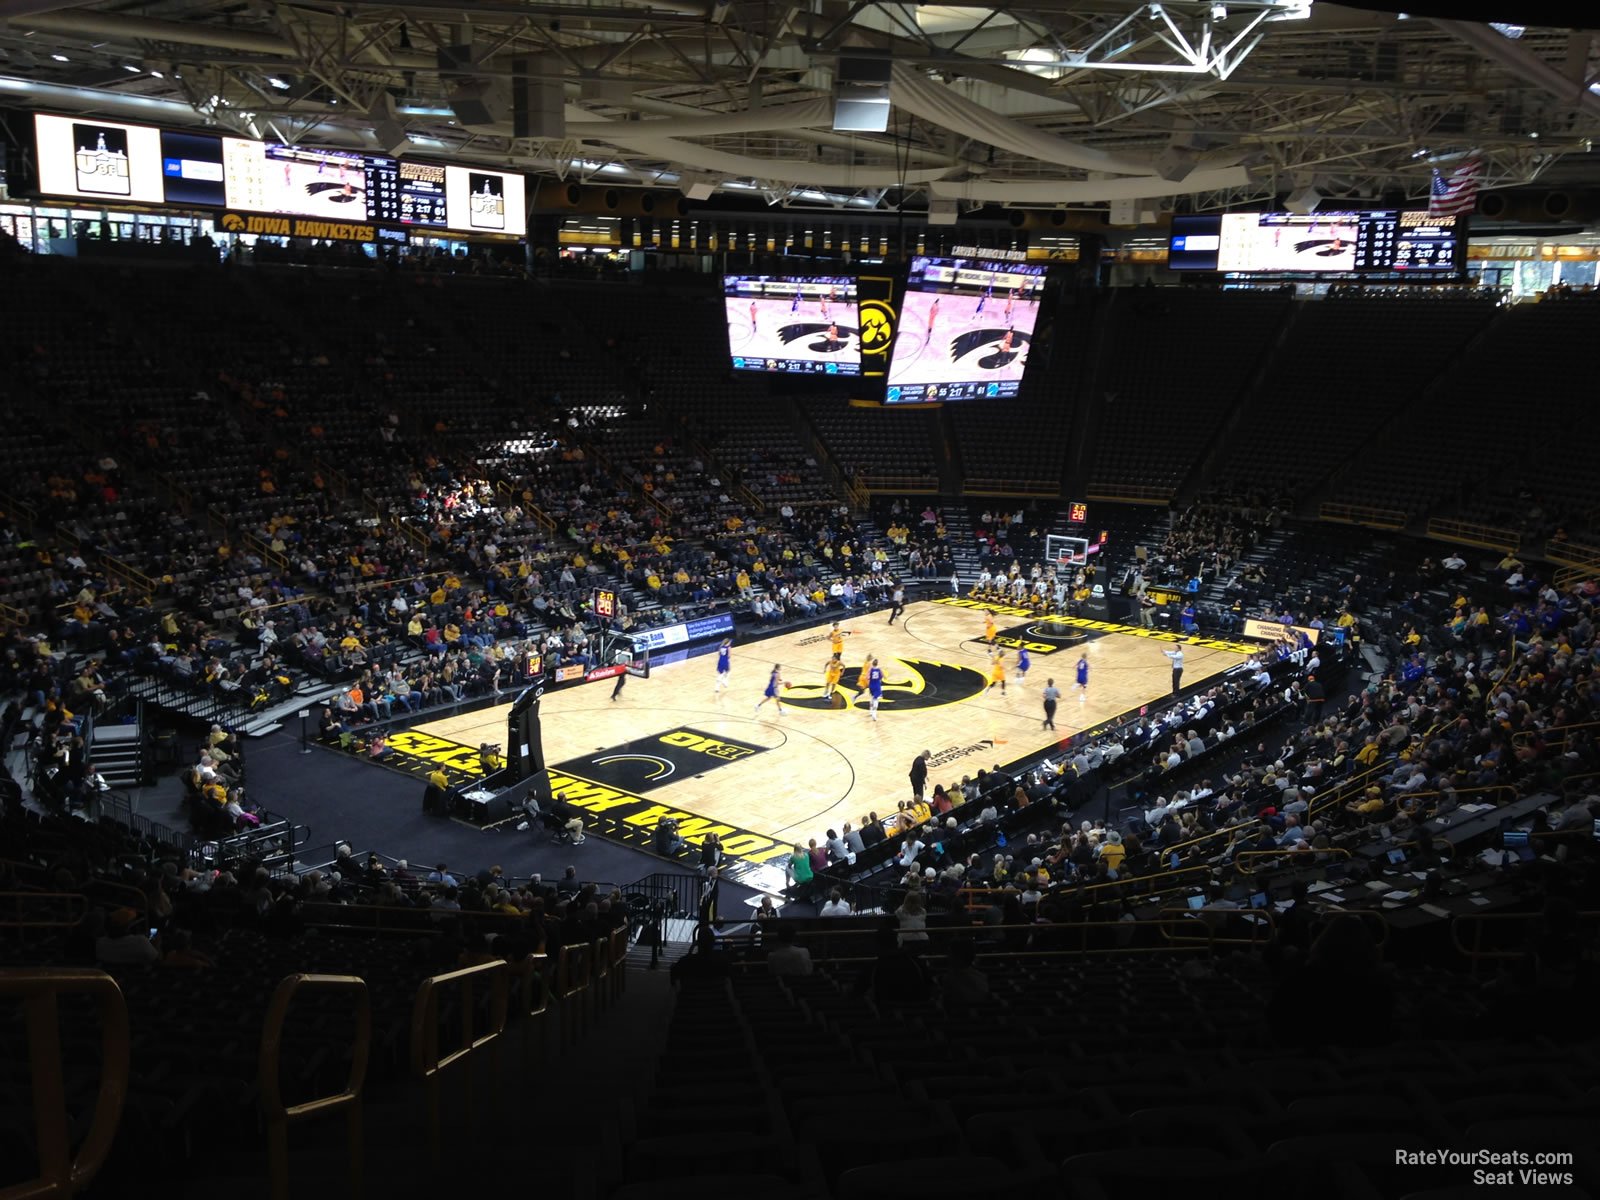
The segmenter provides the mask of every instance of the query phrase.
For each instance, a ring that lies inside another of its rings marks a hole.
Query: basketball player
[[[838,328],[836,324],[830,324],[826,332],[825,339],[828,352],[836,351],[842,347],[842,342],[840,337]]]
[[[1003,311],[1004,319],[1009,326],[1012,320],[1017,294],[1020,289],[1019,287],[1014,287],[1006,299]]]
[[[984,294],[980,298],[974,312],[974,316],[981,315],[987,302],[992,297],[992,283],[985,288]]]
[[[1081,654],[1076,666],[1076,679],[1080,702],[1086,702],[1089,676],[1089,664],[1086,654]]]
[[[624,670],[616,676],[616,682],[610,697],[610,701],[614,702],[619,699],[628,678],[628,672]]]
[[[939,312],[940,298],[936,295],[933,300],[928,311],[925,341],[925,348],[931,341]]]
[[[1055,729],[1054,719],[1059,698],[1059,689],[1055,686],[1053,678],[1049,678],[1042,692],[1044,715],[1042,728]]]
[[[726,690],[729,684],[731,668],[731,638],[724,638],[717,649],[715,696]]]
[[[888,621],[889,626],[895,624],[896,619],[904,612],[904,584],[897,580],[894,584],[892,595],[892,606]]]
[[[837,690],[843,671],[842,661],[838,655],[834,655],[827,663],[824,670],[825,690],[825,699],[831,700]]]
[[[1019,687],[1024,685],[1028,671],[1031,667],[1031,657],[1028,649],[1025,645],[1018,650],[1016,666],[1017,680]]]
[[[752,336],[757,333],[757,304],[753,299],[749,305],[749,315]]]
[[[791,314],[797,313],[801,302],[801,290],[797,287],[791,302]]]
[[[787,685],[780,675],[780,665],[774,664],[762,698],[755,707],[755,713],[759,714],[762,707],[769,701],[774,701],[777,714],[781,718],[781,707],[780,690]]]
[[[838,621],[834,621],[829,632],[830,649],[831,655],[835,658],[841,658],[844,644],[843,639],[849,634],[841,629]]]
[[[994,611],[985,609],[985,624],[984,641],[993,647],[997,634]]]
[[[1006,691],[1006,676],[1003,652],[993,649],[990,655],[990,681],[986,691],[991,690],[998,684],[1003,696]]]
[[[867,673],[867,690],[869,697],[869,711],[872,721],[876,722],[878,709],[883,689],[883,673],[877,658],[872,658]]]

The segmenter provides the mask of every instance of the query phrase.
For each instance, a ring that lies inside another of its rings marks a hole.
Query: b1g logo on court
[[[989,679],[983,672],[970,667],[914,659],[884,658],[879,661],[884,673],[883,692],[879,709],[880,713],[934,708],[963,702],[981,694],[989,686]],[[846,665],[842,681],[835,691],[843,700],[842,706],[837,706],[825,694],[825,685],[821,683],[796,683],[782,694],[782,702],[789,706],[818,710],[841,709],[867,709],[870,698],[865,688],[856,688],[862,669],[862,663]]]
[[[727,737],[719,737],[690,727],[678,727],[667,732],[633,740],[622,745],[556,764],[556,769],[591,779],[611,787],[642,793],[702,775],[706,772],[761,753],[765,747]]]
[[[659,741],[668,745],[695,751],[725,761],[731,761],[752,756],[763,748],[734,740],[714,738],[686,728],[661,735]]]

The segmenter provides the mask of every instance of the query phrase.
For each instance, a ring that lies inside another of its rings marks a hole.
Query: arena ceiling
[[[426,156],[512,165],[551,179],[686,190],[697,184],[791,206],[972,208],[981,205],[1093,208],[1117,201],[1214,209],[1313,186],[1329,198],[1425,197],[1432,172],[1481,152],[1486,186],[1600,186],[1600,34],[1537,25],[1481,24],[1299,0],[1044,0],[989,8],[842,0],[598,0],[594,3],[434,0],[370,3],[323,0],[0,0],[0,102],[161,122],[208,124],[280,141],[355,145]],[[833,94],[841,56],[884,55],[893,61],[889,126],[882,135],[833,131]],[[538,136],[515,137],[508,99],[514,79],[527,79],[561,118]],[[494,120],[468,126],[451,102],[465,91],[488,99]]]

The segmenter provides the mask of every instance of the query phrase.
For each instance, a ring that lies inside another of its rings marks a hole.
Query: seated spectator
[[[768,971],[775,976],[810,976],[814,970],[809,950],[796,944],[796,934],[792,924],[778,921],[775,936],[776,944],[767,954]]]

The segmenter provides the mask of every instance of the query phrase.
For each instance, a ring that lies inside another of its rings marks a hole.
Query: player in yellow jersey
[[[985,610],[985,626],[984,641],[993,646],[997,635],[997,629],[994,614],[992,610]]]
[[[1003,652],[996,648],[990,652],[990,682],[987,691],[998,685],[1003,695],[1006,691],[1006,672]]]
[[[836,654],[827,663],[824,670],[825,688],[825,698],[831,699],[835,693],[842,677],[843,667],[840,657]]]
[[[844,643],[843,639],[849,634],[840,628],[839,621],[834,621],[829,632],[830,650],[832,655],[837,658],[842,656]]]

